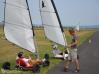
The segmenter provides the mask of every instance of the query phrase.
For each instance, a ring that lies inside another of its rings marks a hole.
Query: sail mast
[[[4,22],[3,22],[5,26],[5,14],[6,4],[6,0],[5,0],[4,5]]]
[[[27,5],[27,9],[29,13],[30,20],[32,28],[33,34],[34,37],[35,35],[35,34],[32,21],[30,10],[29,5],[27,0],[26,1]]]
[[[28,12],[29,12],[29,15],[31,23],[33,34],[34,38],[33,36],[34,40],[34,42],[36,49],[36,57],[39,58],[39,55],[37,46],[35,34],[33,25],[31,15],[29,5],[27,0],[26,0]]]

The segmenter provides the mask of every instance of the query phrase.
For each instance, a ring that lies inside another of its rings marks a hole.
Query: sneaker
[[[77,69],[73,72],[77,73],[81,70]]]
[[[67,72],[68,70],[68,68],[64,68],[64,72]]]

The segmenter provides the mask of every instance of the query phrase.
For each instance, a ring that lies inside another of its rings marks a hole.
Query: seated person
[[[53,50],[52,51],[52,52],[54,56],[54,58],[64,59],[69,55],[65,52],[60,51],[57,47],[57,45],[52,45]]]
[[[43,63],[41,60],[37,59],[34,60],[29,57],[29,59],[25,58],[23,52],[19,52],[17,57],[16,60],[16,64],[23,67],[30,68],[34,66],[32,65],[38,65]]]

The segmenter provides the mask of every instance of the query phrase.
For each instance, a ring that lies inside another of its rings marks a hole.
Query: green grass
[[[24,52],[26,57],[31,56],[33,57],[31,58],[35,58],[34,54],[23,49],[13,44],[6,40],[4,34],[3,29],[4,28],[0,27],[0,69],[2,65],[5,61],[9,61],[11,63],[11,67],[12,71],[11,69],[12,73],[14,69],[15,71],[13,72],[16,72],[11,74],[16,74],[14,73],[19,74],[34,74],[30,71],[28,71],[22,72],[24,71],[19,71],[15,70],[14,66],[15,66],[16,53],[20,52],[18,51],[22,51]],[[35,31],[36,35],[36,39],[38,47],[37,48],[39,52],[41,58],[43,58],[44,54],[47,53],[51,56],[52,56],[51,51],[52,50],[51,47],[52,42],[51,42],[47,39],[45,38],[43,29],[39,28],[41,29],[36,29]],[[79,45],[80,45],[85,41],[91,37],[95,31],[96,30],[81,30],[78,34],[80,39],[79,41]],[[50,66],[45,68],[41,68],[41,70],[39,74],[47,74],[48,70],[49,70],[54,67],[54,66],[60,62],[60,60],[54,59],[50,59],[51,63]],[[67,30],[65,30],[66,36],[68,43],[70,43],[71,39],[70,35],[68,34]],[[63,46],[59,45],[60,50],[64,50]],[[1,74],[2,74],[2,72],[0,73]]]

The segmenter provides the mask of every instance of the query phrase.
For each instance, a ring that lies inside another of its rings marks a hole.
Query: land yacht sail
[[[5,0],[5,8],[4,21],[5,25],[4,26],[4,32],[7,39],[9,41],[29,51],[34,52],[36,51],[33,38],[34,36],[34,31],[31,29],[33,29],[32,24],[32,22],[29,9],[28,2],[27,0]]]
[[[56,43],[66,46],[67,45],[67,41],[65,40],[63,27],[62,26],[58,13],[53,0],[40,0],[40,12],[42,21],[44,28],[45,34],[48,39]]]

